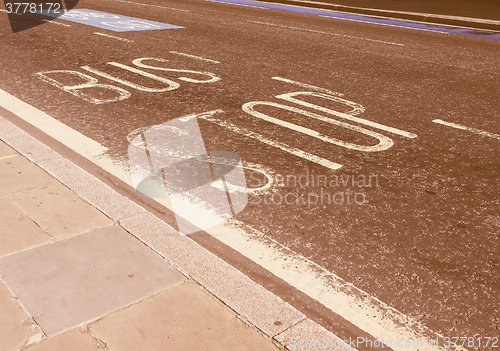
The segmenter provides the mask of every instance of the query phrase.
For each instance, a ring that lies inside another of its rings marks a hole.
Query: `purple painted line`
[[[500,32],[491,31],[479,29],[458,27],[436,24],[419,22],[400,19],[393,19],[374,17],[366,15],[355,14],[328,10],[273,3],[262,2],[250,0],[208,0],[211,1],[242,5],[270,9],[281,10],[291,12],[309,14],[344,19],[372,23],[417,29],[438,32],[448,33],[471,36],[500,40]]]

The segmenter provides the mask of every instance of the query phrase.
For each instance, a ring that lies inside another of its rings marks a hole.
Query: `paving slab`
[[[111,226],[54,243],[0,258],[0,272],[17,297],[27,309],[47,335],[54,335],[100,317],[108,313],[152,295],[162,290],[182,282],[185,278],[157,254],[119,227]]]
[[[6,287],[0,281],[0,351],[12,351],[18,349],[24,345],[29,337],[31,326],[30,322],[31,318],[25,312],[14,298]]]
[[[305,319],[274,338],[291,351],[300,350],[314,350],[337,351],[356,351],[356,349],[350,346],[350,345],[310,319]],[[348,340],[350,343],[352,340]]]
[[[21,191],[39,188],[47,185],[54,181],[47,173],[20,155],[12,158],[0,159],[0,197],[9,194],[15,193]]]
[[[249,322],[270,336],[277,335],[306,317],[302,313],[221,259],[205,249],[186,236],[182,236],[171,227],[152,214],[148,213],[123,220],[120,222],[122,226],[152,248],[164,256],[179,269],[187,274],[203,286],[207,290],[228,305]]]
[[[18,193],[9,196],[9,198],[31,218],[54,238],[58,240],[107,226],[112,225],[113,221],[95,208],[87,203],[66,187],[54,180],[50,185],[41,188]]]
[[[93,351],[105,350],[90,334],[84,332],[78,328],[76,328],[59,335],[47,339],[37,344],[31,346],[26,349],[28,351]]]
[[[277,347],[262,335],[239,320],[233,312],[195,285],[191,283],[184,284],[171,288],[140,303],[119,311],[108,316],[90,326],[91,332],[104,342],[110,351],[134,351],[138,350],[159,351],[179,351],[192,350],[219,351],[223,350],[276,351]]]
[[[147,212],[144,208],[131,201],[127,198],[121,195],[106,184],[62,156],[59,156],[54,158],[41,161],[39,165],[61,182],[73,190],[81,197],[100,210],[115,221],[141,214]]]
[[[51,242],[51,237],[41,228],[34,222],[20,209],[12,202],[8,198],[4,197],[0,199],[0,256],[2,256],[46,243]]]
[[[13,149],[6,144],[4,142],[0,141],[0,158],[5,156],[9,156],[15,154],[17,154]]]

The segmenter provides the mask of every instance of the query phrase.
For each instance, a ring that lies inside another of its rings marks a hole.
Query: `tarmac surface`
[[[215,111],[198,118],[207,150],[235,151],[246,165],[247,184],[251,189],[266,186],[266,173],[274,180],[269,190],[251,193],[247,207],[237,215],[231,229],[249,233],[243,243],[234,236],[217,236],[222,228],[190,236],[340,337],[393,335],[402,319],[409,327],[400,333],[419,333],[446,338],[473,338],[473,344],[462,349],[487,349],[476,341],[499,336],[499,257],[500,207],[498,190],[500,139],[499,110],[499,40],[414,29],[207,1],[80,1],[77,7],[176,25],[184,28],[119,32],[60,19],[14,34],[6,17],[1,20],[0,89],[62,123],[66,127],[35,117],[18,118],[25,107],[8,108],[9,96],[3,95],[4,116],[158,215],[171,226],[177,226],[172,210],[137,196],[120,174],[128,172],[127,149],[131,138],[145,128],[187,115]],[[365,312],[378,305],[373,323],[340,306],[324,292],[351,288]],[[391,331],[375,335],[377,322],[395,319]],[[493,18],[480,11],[468,14],[457,5],[454,15]],[[297,258],[304,266],[294,266],[300,273],[293,275],[286,263]],[[421,2],[424,13],[439,8]],[[93,147],[104,151],[105,158],[92,153]],[[324,282],[331,282],[331,290],[322,290]],[[253,241],[265,242],[256,250]],[[146,71],[148,76],[124,67]],[[151,79],[151,74],[170,80]],[[91,87],[76,86],[90,81]],[[91,84],[107,84],[99,89]]]

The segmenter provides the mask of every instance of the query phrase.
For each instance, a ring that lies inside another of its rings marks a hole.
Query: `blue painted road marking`
[[[137,31],[154,30],[164,29],[185,28],[180,26],[158,22],[131,17],[108,13],[100,11],[88,9],[72,9],[61,15],[53,12],[42,12],[41,14],[87,25],[117,32]]]
[[[292,5],[262,2],[250,0],[209,0],[211,1],[235,4],[261,8],[281,10],[291,12],[302,13],[350,20],[410,28],[432,31],[479,37],[491,39],[500,40],[500,32],[469,28],[451,26],[398,19],[393,19],[354,14],[328,10],[303,7]]]

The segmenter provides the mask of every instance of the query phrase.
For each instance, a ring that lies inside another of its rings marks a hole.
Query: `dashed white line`
[[[154,7],[166,9],[180,11],[185,12],[189,12],[191,11],[187,10],[175,8],[164,6],[155,5],[149,4],[140,3],[131,1],[123,0],[115,0],[115,1],[127,3],[138,5],[140,5]]]
[[[134,41],[129,39],[123,38],[116,36],[108,34],[98,32],[94,32],[95,35],[103,36],[106,37],[111,38],[122,41],[129,42],[134,42]]]
[[[405,46],[405,44],[385,41],[354,36],[346,35],[335,33],[320,31],[310,29],[295,27],[288,26],[265,22],[256,21],[252,21],[250,20],[249,22],[257,24],[259,24],[271,26],[291,29],[311,32],[316,33],[329,35],[349,38],[354,39],[369,41],[399,46]]]
[[[170,51],[170,53],[171,53],[183,56],[188,57],[195,59],[201,60],[213,63],[219,64],[221,62],[214,60],[198,56],[184,53],[176,51]]]
[[[68,27],[71,27],[71,25],[59,22],[58,22],[51,20],[44,19],[41,21],[45,22],[50,23],[57,25]]]
[[[465,126],[458,124],[450,122],[447,122],[440,119],[436,119],[432,122],[436,123],[454,128],[468,131],[473,133],[492,138],[500,140],[500,135],[498,134],[493,133],[470,127]]]
[[[344,94],[337,92],[332,91],[325,88],[319,87],[305,83],[300,82],[280,77],[272,77],[271,79],[280,81],[299,86],[310,89],[316,90],[330,94],[336,96],[343,96]]]

